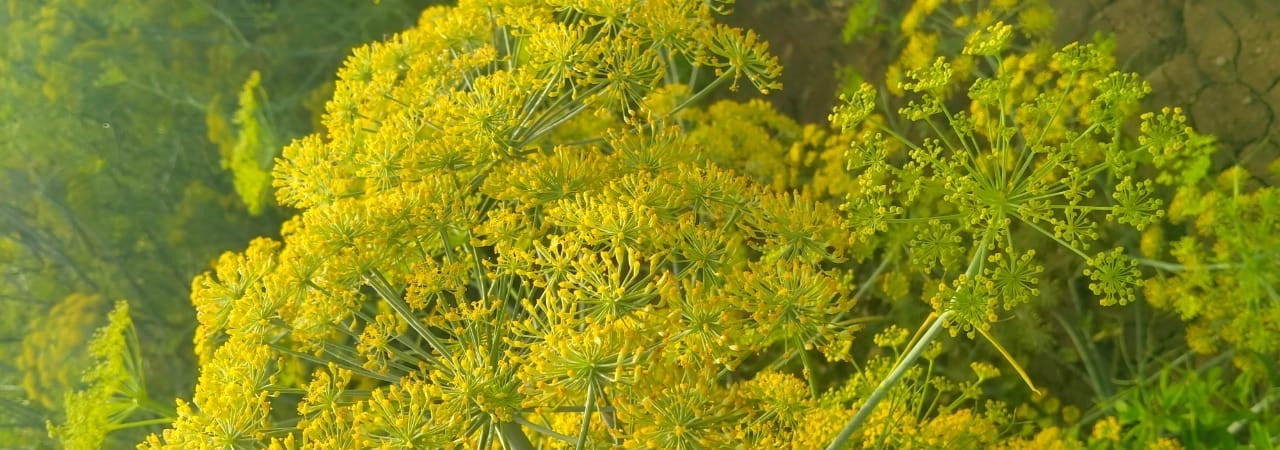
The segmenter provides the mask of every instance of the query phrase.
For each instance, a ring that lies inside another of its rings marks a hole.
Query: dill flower
[[[146,447],[217,445],[304,446],[471,447],[566,442],[581,446],[623,442],[710,445],[732,442],[734,413],[743,401],[717,382],[717,372],[785,340],[793,350],[813,346],[844,359],[856,322],[832,319],[853,304],[839,278],[820,266],[844,260],[838,212],[803,195],[781,193],[796,179],[778,176],[797,126],[761,103],[698,104],[715,89],[745,80],[760,90],[779,89],[777,63],[758,36],[711,22],[717,3],[673,0],[652,2],[472,2],[426,10],[419,26],[354,51],[344,65],[322,122],[326,131],[296,140],[284,149],[272,172],[277,202],[301,211],[282,227],[280,240],[255,240],[245,252],[228,254],[195,284],[202,372],[193,403],[181,402],[173,427],[147,441]],[[773,313],[794,326],[749,342],[742,338],[774,316],[750,317],[753,308],[777,290],[789,290]],[[732,278],[749,266],[763,281],[742,284]],[[676,377],[692,369],[706,375],[695,380]],[[702,302],[734,296],[743,302]],[[667,391],[682,382],[685,396]],[[785,420],[775,413],[761,422]]]
[[[85,387],[65,396],[66,420],[60,424],[48,423],[50,436],[68,449],[91,449],[103,446],[108,434],[114,431],[128,428],[169,423],[176,417],[173,408],[156,402],[149,397],[139,342],[126,302],[119,300],[109,315],[107,324],[97,330],[87,346],[93,362],[81,379]],[[152,417],[139,418],[139,414]]]
[[[1149,148],[1153,165],[1161,171],[1155,180],[1162,184],[1184,186],[1195,185],[1205,177],[1210,164],[1210,157],[1214,150],[1213,139],[1196,133],[1191,127],[1186,125],[1186,118],[1181,109],[1165,107],[1157,114],[1149,111],[1141,116],[1139,143]]]
[[[1089,284],[1089,290],[1098,295],[1102,295],[1100,302],[1105,306],[1118,303],[1123,304],[1131,302],[1135,297],[1135,286],[1142,285],[1142,275],[1138,270],[1138,262],[1131,257],[1125,256],[1123,248],[1116,248],[1109,252],[1104,252],[1088,260],[1089,268],[1085,268],[1084,273],[1094,282]]]
[[[838,275],[818,272],[811,266],[796,263],[750,264],[747,270],[730,275],[726,289],[730,295],[728,299],[734,307],[749,313],[753,322],[768,328],[746,327],[753,330],[757,346],[766,347],[774,343],[784,343],[791,350],[811,350],[813,340],[821,340],[824,344],[838,338],[833,332],[839,328],[833,321],[834,316],[852,307],[852,299],[839,288]]]
[[[687,449],[723,446],[732,442],[730,431],[732,413],[731,396],[717,394],[718,389],[708,383],[691,380],[682,382],[673,380],[671,384],[664,386],[662,390],[648,393],[644,396],[632,396],[632,403],[619,405],[619,420],[634,423],[634,432],[624,441],[624,445],[658,448]]]
[[[1111,224],[1126,224],[1142,230],[1163,218],[1162,202],[1154,193],[1154,182],[1131,174],[1156,146],[1172,147],[1150,139],[1133,147],[1118,139],[1097,138],[1094,130],[1115,130],[1148,88],[1131,75],[1098,73],[1106,64],[1095,45],[1072,45],[1055,54],[1057,85],[1026,101],[1010,100],[1015,74],[1027,69],[1012,70],[996,59],[994,75],[974,79],[968,92],[972,105],[969,111],[951,111],[945,100],[952,72],[944,57],[910,72],[901,87],[920,96],[898,111],[902,117],[925,126],[927,137],[916,142],[874,121],[864,125],[881,130],[890,137],[873,136],[871,142],[850,146],[852,181],[872,190],[849,195],[844,207],[855,233],[884,232],[891,223],[912,225],[916,233],[905,243],[916,270],[929,278],[947,267],[966,267],[965,282],[957,282],[947,291],[959,300],[934,302],[954,309],[965,328],[986,329],[982,323],[997,318],[993,308],[1002,303],[1007,310],[1036,296],[1041,270],[1033,257],[1045,250],[1028,246],[1023,229],[1079,256],[1091,267],[1085,274],[1095,279],[1094,290],[1105,304],[1124,303],[1134,298],[1134,286],[1142,282],[1139,270],[1116,253],[1094,259],[1087,252]],[[992,45],[989,57],[996,58],[1009,29],[1002,24],[974,35],[972,46]],[[906,161],[887,155],[884,140],[898,141],[908,148]],[[1101,205],[1094,188],[1101,175],[1113,181],[1103,187],[1113,201]],[[1087,119],[1077,131],[1060,118],[1073,115]],[[838,107],[833,118],[844,117],[846,105]],[[858,103],[866,103],[872,95],[860,93]],[[1090,98],[1087,103],[1067,99],[1075,96]],[[1095,81],[1083,87],[1076,82],[1083,78]],[[843,127],[863,113],[844,118]]]
[[[171,427],[165,430],[161,437],[151,437],[138,447],[159,449],[198,448],[218,448],[249,445],[263,440],[270,425],[270,399],[273,395],[269,390],[275,370],[270,351],[266,346],[246,344],[237,339],[231,339],[216,351],[212,358],[202,368],[194,399],[191,403],[179,399],[176,418]]]
[[[917,357],[924,356],[940,328],[988,340],[1035,391],[1026,372],[995,338],[991,326],[1013,309],[1041,298],[1045,265],[1073,253],[1101,306],[1134,302],[1144,278],[1142,264],[1122,247],[1099,253],[1095,247],[1132,228],[1143,230],[1161,224],[1165,215],[1158,183],[1176,184],[1179,169],[1196,166],[1198,155],[1206,149],[1178,144],[1194,133],[1179,127],[1174,112],[1144,116],[1147,138],[1127,139],[1124,128],[1151,87],[1134,74],[1114,72],[1108,41],[1069,45],[1054,53],[1035,45],[1023,54],[1004,55],[1022,42],[1008,19],[1015,8],[1009,3],[988,10],[979,5],[972,19],[938,21],[975,27],[963,44],[951,43],[963,55],[911,55],[904,49],[902,56],[919,59],[911,66],[890,67],[887,77],[903,100],[875,96],[868,84],[839,104],[831,117],[834,126],[853,135],[848,147],[845,212],[851,233],[860,238],[884,240],[875,253],[886,267],[905,267],[924,284],[921,294],[934,310],[912,340],[912,347],[847,424],[832,445],[844,444],[862,429],[859,439],[892,439],[863,427],[886,418],[874,405],[891,397]],[[873,113],[878,102],[897,107],[897,116],[879,117]],[[897,432],[914,437],[923,422],[906,423]],[[976,398],[981,394],[972,384],[960,388],[961,398]],[[960,86],[967,86],[967,101],[958,101]],[[1002,422],[997,406],[989,412],[994,422]],[[985,442],[994,443],[999,432],[991,432]]]
[[[995,56],[1011,46],[1033,48],[1048,42],[1056,26],[1053,8],[1045,0],[1033,0],[982,2],[952,2],[928,0],[913,2],[903,14],[899,28],[902,37],[906,42],[891,60],[885,74],[884,83],[886,91],[896,97],[903,97],[907,92],[898,85],[904,81],[908,71],[924,66],[940,57],[955,68],[970,68],[976,66],[974,56]],[[971,81],[971,70],[958,70],[954,83]]]
[[[255,295],[255,284],[275,267],[274,253],[279,247],[279,243],[269,239],[258,239],[251,242],[245,253],[224,253],[216,263],[214,273],[199,274],[192,282],[192,302],[195,307],[198,324],[194,339],[199,359],[208,358],[218,342],[225,338],[225,330],[229,323],[234,306],[247,296],[252,296],[246,304],[252,304],[260,298]]]
[[[582,326],[562,325],[554,326],[543,338],[542,344],[534,347],[521,371],[526,384],[520,389],[528,395],[528,403],[540,405],[563,403],[581,403],[591,396],[599,396],[624,390],[634,383],[635,365],[642,363],[640,348],[635,348],[637,343],[626,342],[622,337],[629,333],[622,332],[617,324],[605,325],[590,322]]]
[[[737,90],[739,78],[745,77],[760,92],[766,94],[775,89],[781,89],[781,83],[776,81],[781,71],[776,58],[768,54],[766,43],[759,39],[753,31],[741,33],[725,25],[718,25],[703,30],[702,41],[706,44],[706,54],[701,61],[716,69],[718,75],[732,75],[731,90]]]
[[[1151,303],[1159,308],[1177,312],[1188,325],[1187,341],[1190,346],[1200,352],[1210,352],[1221,347],[1222,342],[1262,355],[1273,355],[1280,351],[1280,346],[1275,345],[1273,323],[1280,314],[1276,258],[1280,243],[1275,237],[1279,226],[1275,215],[1280,209],[1280,196],[1274,188],[1254,186],[1246,173],[1237,169],[1228,169],[1213,185],[1180,189],[1174,202],[1179,208],[1170,208],[1171,220],[1189,226],[1190,232],[1173,244],[1170,253],[1175,262],[1144,261],[1162,272],[1162,277],[1148,281],[1146,290]],[[1237,365],[1250,366],[1247,357],[1238,359]]]
[[[53,306],[44,317],[31,324],[31,331],[24,336],[22,342],[22,352],[15,363],[22,374],[22,385],[28,397],[50,408],[55,406],[55,398],[62,396],[75,386],[78,372],[90,366],[90,354],[78,354],[74,349],[81,347],[91,338],[90,333],[99,319],[95,312],[103,302],[101,296],[84,294],[71,294]]]
[[[407,378],[401,384],[388,386],[373,391],[368,399],[356,403],[351,409],[351,432],[356,445],[365,448],[435,448],[445,446],[452,441],[459,425],[435,416],[432,406],[432,399],[442,395],[432,385],[413,378]]]
[[[968,55],[995,56],[1000,54],[1007,49],[1012,38],[1012,26],[998,22],[978,32],[969,35],[966,39],[966,44],[961,53]]]
[[[142,370],[142,361],[127,304],[121,300],[110,314],[107,325],[97,330],[87,346],[93,362],[81,379],[87,388],[67,393],[65,399],[66,420],[60,425],[48,424],[50,435],[67,448],[78,449],[89,449],[101,447],[110,431],[159,422],[148,421],[135,424],[126,422],[140,406],[153,412],[165,413],[165,409],[151,401],[146,394],[146,383]]]

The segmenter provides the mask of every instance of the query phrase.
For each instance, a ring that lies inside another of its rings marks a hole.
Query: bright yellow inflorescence
[[[278,201],[301,212],[283,227],[281,240],[257,239],[244,252],[227,254],[192,286],[199,323],[195,338],[202,371],[193,402],[181,402],[173,427],[143,443],[143,448],[196,448],[244,445],[337,448],[487,447],[528,442],[689,448],[743,441],[789,442],[815,393],[793,374],[767,371],[743,387],[722,378],[753,356],[780,350],[794,357],[844,359],[857,322],[841,316],[856,302],[837,263],[847,259],[838,210],[784,190],[795,185],[787,142],[800,128],[762,103],[721,102],[705,109],[697,103],[713,90],[750,85],[761,91],[779,88],[777,63],[754,34],[712,22],[724,5],[694,0],[639,1],[470,2],[425,11],[418,27],[355,51],[346,63],[324,119],[325,132],[299,139],[285,149],[273,172]],[[297,411],[275,406],[296,397]],[[804,397],[776,395],[772,384]]]
[[[1080,448],[1085,445],[1052,421],[1078,422],[1081,411],[1031,387],[1041,405],[1012,407],[983,395],[1002,370],[983,361],[969,364],[973,376],[934,376],[947,361],[941,343],[892,325],[878,334],[867,359],[852,358],[853,338],[866,322],[865,296],[924,300],[915,306],[954,334],[981,335],[1011,363],[1014,357],[992,336],[1010,311],[1043,298],[1041,277],[1074,261],[1070,274],[1104,306],[1134,302],[1143,294],[1195,321],[1192,347],[1211,351],[1207,329],[1260,354],[1277,350],[1248,339],[1274,324],[1274,259],[1246,257],[1245,246],[1272,248],[1275,222],[1272,190],[1241,187],[1244,176],[1224,177],[1216,191],[1195,201],[1212,142],[1187,128],[1181,110],[1134,114],[1149,86],[1133,74],[1115,72],[1106,40],[1052,50],[1039,44],[1053,27],[1041,2],[993,1],[951,23],[967,37],[951,43],[926,31],[953,2],[917,1],[900,24],[908,39],[886,98],[865,84],[844,97],[831,116],[832,128],[796,125],[760,101],[701,103],[716,89],[778,90],[779,67],[758,36],[714,21],[731,3],[695,0],[475,0],[426,10],[416,28],[355,50],[342,69],[323,121],[324,131],[293,141],[273,166],[276,201],[299,212],[282,227],[280,239],[259,238],[192,282],[201,377],[192,402],[180,402],[173,426],[143,443],[141,448],[532,448],[536,447],[757,448],[825,446],[868,397],[880,402],[853,438],[864,447]],[[1139,260],[1127,251],[1126,233],[1143,232],[1143,252],[1158,254],[1165,216],[1163,189],[1184,189],[1169,216],[1198,219],[1190,231],[1214,239],[1209,247],[1189,236],[1173,248],[1179,264]],[[1231,319],[1205,309],[1194,295],[1219,292],[1239,294],[1229,311],[1254,313]],[[1118,418],[1101,420],[1089,445],[1120,442]],[[1144,265],[1167,270],[1173,283],[1140,289]],[[863,284],[861,265],[874,257],[880,265]],[[1134,117],[1141,118],[1136,141],[1123,134]],[[1010,431],[1053,415],[1041,430]],[[919,355],[928,366],[894,366]],[[1230,236],[1231,227],[1253,231],[1247,238]]]

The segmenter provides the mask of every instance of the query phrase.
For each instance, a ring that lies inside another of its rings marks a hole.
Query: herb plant
[[[779,90],[779,63],[756,33],[718,23],[731,0],[476,0],[426,9],[416,26],[353,50],[341,69],[315,133],[293,140],[271,161],[277,136],[262,106],[270,100],[256,71],[242,83],[236,133],[216,136],[237,193],[252,211],[271,211],[266,194],[293,215],[274,236],[254,238],[243,251],[227,252],[191,283],[198,383],[172,410],[152,397],[139,336],[122,301],[92,341],[90,369],[79,382],[39,380],[68,390],[65,420],[49,424],[51,435],[70,447],[94,447],[118,430],[165,425],[138,448],[1086,448],[1275,446],[1280,313],[1280,195],[1257,174],[1221,164],[1215,139],[1196,132],[1176,106],[1143,113],[1149,83],[1117,68],[1110,40],[1051,45],[1052,12],[1043,1],[917,1],[887,26],[870,26],[895,12],[878,1],[856,1],[848,37],[888,32],[898,54],[883,74],[849,85],[826,124],[798,124],[759,100],[722,100],[725,90]],[[63,310],[103,308],[101,296],[71,295]],[[52,314],[47,322],[87,323],[87,316]]]

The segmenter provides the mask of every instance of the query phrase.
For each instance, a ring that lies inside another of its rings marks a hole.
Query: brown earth
[[[727,22],[753,30],[769,43],[771,52],[778,57],[783,69],[781,80],[784,88],[767,96],[780,111],[803,123],[824,123],[835,101],[840,84],[836,74],[841,67],[852,66],[860,69],[883,67],[886,54],[878,49],[878,42],[843,43],[841,37],[849,6],[845,1],[821,2],[762,0],[740,0]],[[748,92],[733,95],[745,98],[758,94]],[[869,70],[863,73],[876,73]]]
[[[1240,163],[1261,175],[1266,163],[1280,156],[1280,122],[1276,119],[1280,108],[1280,3],[1273,0],[1050,0],[1060,12],[1059,39],[1064,42],[1085,39],[1094,31],[1116,33],[1118,57],[1125,69],[1143,74],[1153,87],[1147,107],[1183,106],[1196,130],[1217,136],[1222,146],[1225,163]]]
[[[1266,163],[1280,156],[1280,11],[1280,2],[1273,0],[1049,0],[1058,12],[1060,43],[1089,39],[1094,32],[1115,33],[1117,42],[1117,58],[1123,69],[1143,74],[1153,87],[1147,109],[1169,106],[1183,106],[1196,130],[1219,137],[1223,164],[1243,164],[1262,176]],[[784,66],[783,91],[769,95],[780,110],[805,123],[824,122],[840,84],[835,71],[846,64],[867,73],[877,73],[885,58],[882,42],[871,40],[844,45],[840,37],[851,1],[795,1],[741,0],[730,22],[756,30],[769,44]]]

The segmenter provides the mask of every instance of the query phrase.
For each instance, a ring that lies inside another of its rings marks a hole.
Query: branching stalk
[[[827,450],[836,450],[841,449],[851,436],[868,417],[878,403],[886,396],[888,392],[900,379],[942,328],[942,324],[952,315],[954,311],[945,311],[937,317],[919,342],[908,352],[906,356],[880,384],[867,399],[859,410],[827,448]]]
[[[799,351],[803,365],[805,375],[807,380],[811,395],[815,399],[817,399],[819,395],[819,390],[817,384],[816,375],[813,358],[807,350],[802,347]]]
[[[934,320],[901,360],[897,364],[892,371],[877,387],[862,405],[856,414],[846,425],[827,448],[827,450],[837,450],[843,447],[853,433],[868,418],[875,407],[888,393],[890,389],[894,386],[933,340],[941,330],[944,323],[955,313],[949,309],[939,314],[934,318],[932,313],[926,320],[926,325],[930,319]],[[989,228],[975,249],[966,271],[966,278],[971,279],[981,271],[982,262],[986,259],[986,250],[994,234],[994,229]]]

